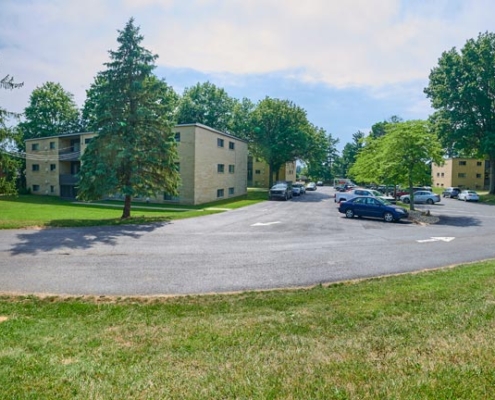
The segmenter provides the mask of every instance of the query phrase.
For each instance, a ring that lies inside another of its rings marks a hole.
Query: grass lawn
[[[410,275],[396,276],[300,290],[245,293],[241,294],[168,298],[70,298],[0,297],[0,398],[7,399],[398,399],[494,399],[495,393],[495,262],[483,263]]]
[[[0,229],[9,229],[31,227],[73,227],[106,225],[139,224],[168,221],[176,219],[195,217],[221,212],[226,209],[233,209],[256,203],[268,199],[266,190],[249,189],[247,195],[233,199],[224,200],[199,206],[186,206],[162,204],[148,204],[140,202],[133,202],[131,210],[131,219],[121,220],[123,202],[115,201],[108,201],[93,203],[76,204],[72,201],[50,196],[23,195],[15,197],[0,197]]]

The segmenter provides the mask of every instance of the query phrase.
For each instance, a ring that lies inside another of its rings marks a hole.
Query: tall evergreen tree
[[[111,61],[105,64],[108,69],[99,73],[91,90],[90,103],[84,107],[90,111],[92,123],[98,134],[90,143],[83,154],[78,197],[86,200],[97,199],[112,193],[122,194],[125,198],[122,218],[129,218],[131,214],[131,199],[135,196],[154,196],[166,192],[176,196],[180,179],[176,164],[178,157],[171,116],[175,108],[176,95],[168,85],[152,74],[157,56],[141,46],[143,37],[131,18],[119,35],[117,40],[120,45],[117,51],[109,51]]]

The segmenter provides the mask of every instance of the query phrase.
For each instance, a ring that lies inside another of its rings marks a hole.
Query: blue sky
[[[454,47],[461,49],[468,39],[476,38],[480,32],[495,31],[495,2],[490,0],[286,0],[2,0],[0,19],[0,77],[9,74],[26,84],[22,89],[0,92],[0,106],[20,113],[28,104],[31,91],[49,81],[58,82],[73,95],[78,107],[83,105],[85,94],[97,72],[103,70],[109,51],[118,48],[116,38],[131,16],[144,36],[143,45],[158,56],[156,74],[167,81],[180,95],[186,87],[208,81],[225,89],[230,96],[240,99],[244,97],[256,102],[267,96],[290,100],[306,110],[310,121],[340,140],[339,149],[352,140],[352,134],[360,130],[367,133],[372,125],[396,115],[404,119],[426,119],[431,113],[430,103],[423,93],[431,69],[435,67],[442,52]]]

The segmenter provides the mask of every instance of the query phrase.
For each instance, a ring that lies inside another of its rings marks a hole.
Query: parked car
[[[433,204],[441,201],[441,200],[440,196],[432,192],[428,191],[416,191],[418,192],[414,192],[414,203],[420,203]],[[408,194],[400,197],[400,201],[404,203],[409,204],[411,200],[410,199],[410,195]]]
[[[313,182],[311,182],[306,185],[306,190],[309,191],[313,191],[317,190],[317,187],[315,183]]]
[[[395,202],[395,198],[392,196],[387,196],[382,194],[382,193],[375,190],[362,188],[356,188],[345,192],[336,193],[334,201],[338,203],[349,200],[355,197],[360,196],[376,197],[386,201]]]
[[[300,190],[300,194],[305,194],[306,192],[306,188],[304,184],[302,183],[295,183],[291,186],[293,186],[293,188],[299,188]]]
[[[458,200],[468,201],[472,201],[476,202],[479,201],[479,196],[476,191],[470,190],[462,190],[458,195]]]
[[[443,191],[442,196],[442,197],[453,198],[457,198],[458,194],[462,191],[457,187],[449,187]]]
[[[296,185],[293,185],[292,188],[292,192],[293,196],[300,196],[302,194],[301,187]]]
[[[346,218],[353,218],[354,216],[363,217],[370,217],[383,219],[387,222],[397,221],[408,217],[408,212],[404,208],[394,205],[389,202],[379,198],[373,197],[359,197],[355,197],[339,204],[338,212],[345,214]]]
[[[399,197],[410,194],[409,192],[409,188],[398,188],[395,195],[397,200],[401,198]],[[431,187],[418,186],[414,186],[416,187],[413,187],[413,193],[417,192],[418,191],[427,191],[431,192]]]
[[[292,188],[289,184],[285,183],[276,183],[269,191],[269,200],[278,199],[286,201],[294,196],[293,195]]]
[[[323,181],[319,180],[320,181],[317,181],[316,185],[319,186],[324,186],[324,185]]]

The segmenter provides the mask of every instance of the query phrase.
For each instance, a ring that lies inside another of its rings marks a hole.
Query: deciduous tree
[[[23,133],[24,140],[34,138],[38,138],[76,132],[81,130],[80,114],[72,94],[64,90],[60,83],[47,82],[40,87],[34,89],[30,96],[29,104],[24,111],[24,121],[19,124],[19,127]]]
[[[432,105],[437,111],[431,120],[438,122],[436,127],[443,144],[450,154],[473,154],[490,160],[490,181],[489,190],[491,194],[495,194],[495,64],[495,34],[487,32],[479,35],[477,39],[470,39],[460,51],[455,48],[445,52],[441,56],[436,67],[430,73],[428,87],[424,90]]]
[[[306,111],[288,100],[283,100],[266,97],[257,104],[256,108],[252,113],[251,118],[253,129],[250,136],[251,148],[253,155],[265,161],[269,167],[269,185],[273,185],[273,177],[278,178],[278,172],[281,166],[288,162],[294,161],[304,156],[307,143],[310,139],[310,135],[311,127],[307,119]]]
[[[177,149],[172,128],[174,124],[172,117],[176,105],[174,92],[166,83],[152,74],[157,56],[141,46],[143,38],[134,24],[134,20],[130,18],[123,31],[119,31],[118,41],[120,45],[117,51],[109,51],[111,61],[105,64],[107,69],[99,74],[90,90],[89,102],[85,108],[98,135],[91,141],[83,154],[78,197],[86,200],[97,199],[112,193],[123,194],[125,199],[122,218],[129,218],[131,214],[131,199],[135,196],[154,196],[164,192],[173,195],[178,194],[179,174],[176,164],[178,160]]]
[[[19,115],[0,107],[0,194],[6,194],[11,195],[17,193],[16,182],[20,165],[21,165],[19,160],[11,155],[11,151],[12,149],[16,150],[20,141],[21,136],[16,128],[7,125],[7,120],[10,118],[18,118]],[[0,80],[0,88],[10,90],[22,87],[24,83],[15,83],[13,77],[8,75]]]

